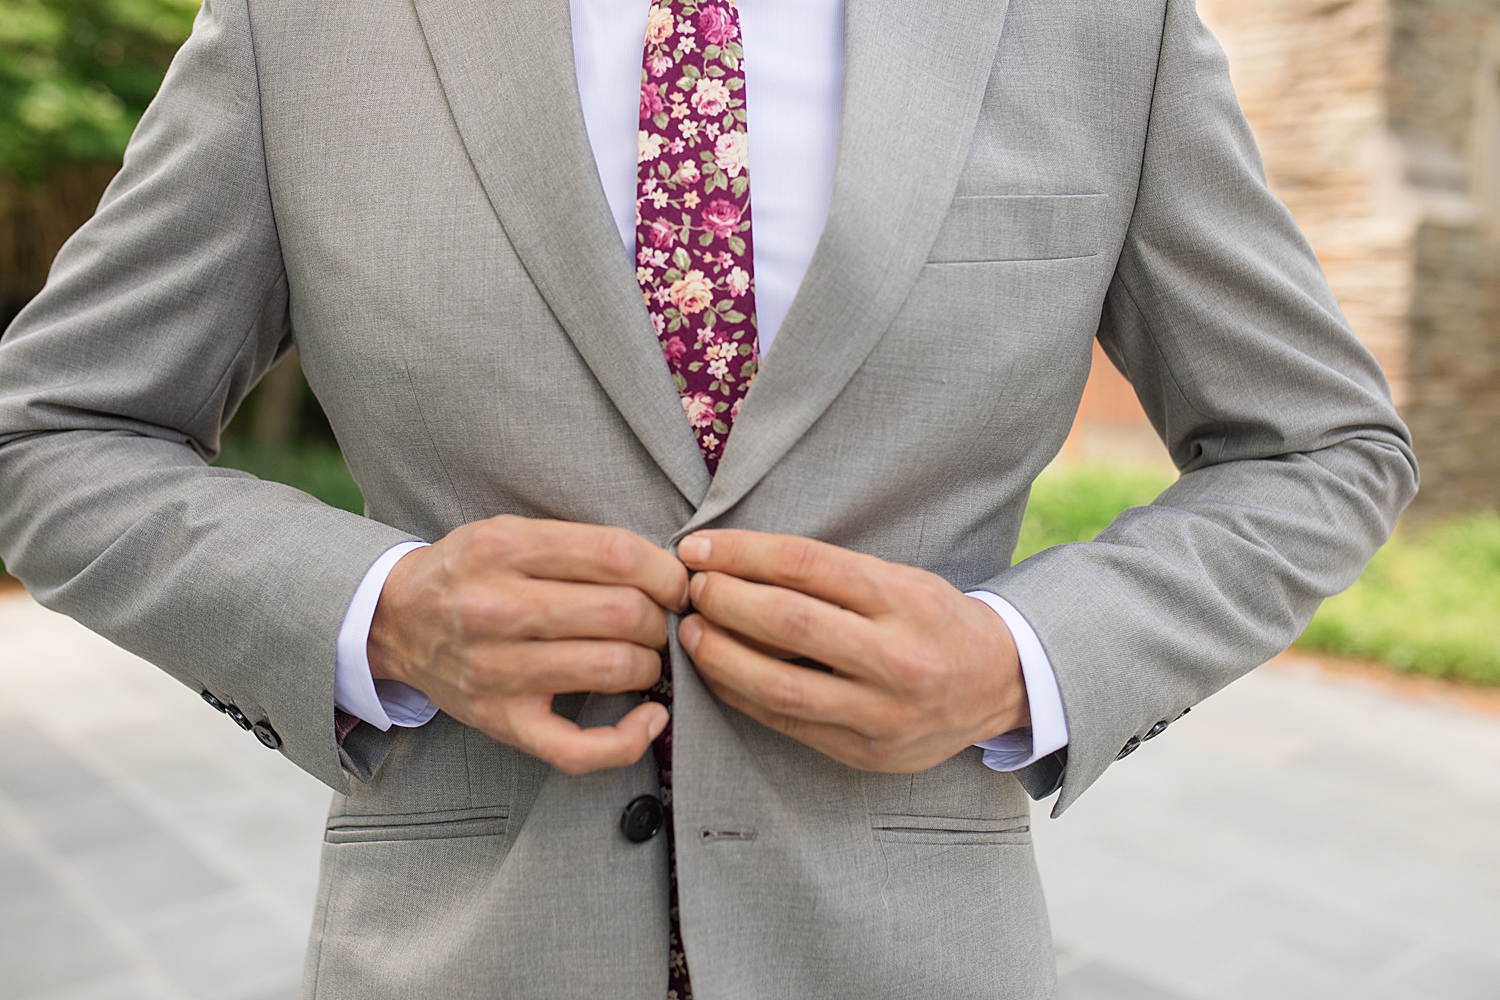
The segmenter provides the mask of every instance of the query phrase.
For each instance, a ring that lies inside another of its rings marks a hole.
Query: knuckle
[[[454,685],[462,696],[479,711],[483,712],[487,711],[486,704],[496,685],[496,672],[489,665],[479,662],[472,656],[465,653],[457,656],[457,667],[454,678]]]
[[[793,675],[779,673],[768,685],[765,695],[767,708],[779,715],[794,717],[803,709],[806,703],[805,694]]]
[[[476,525],[475,546],[485,558],[503,562],[515,556],[520,550],[523,543],[525,519],[510,515],[501,515]]]
[[[921,649],[905,648],[888,653],[888,662],[893,680],[900,689],[920,697],[928,695],[943,684],[947,673],[943,663],[929,652]]]
[[[554,766],[568,774],[574,776],[581,775],[591,769],[591,761],[587,753],[582,748],[567,746],[558,749],[553,752],[551,762]]]
[[[804,583],[818,576],[824,562],[823,555],[817,547],[804,541],[789,543],[783,550],[780,557],[780,570],[790,580],[796,583]]]
[[[779,635],[794,643],[804,642],[815,637],[819,633],[813,610],[802,600],[781,600],[772,615],[775,628]]]
[[[628,645],[621,643],[604,643],[598,653],[598,675],[597,680],[603,690],[612,691],[625,690],[629,685],[635,672],[636,658]]]
[[[946,604],[949,596],[948,592],[949,588],[945,581],[935,575],[924,572],[917,572],[910,575],[907,588],[912,600],[917,604],[925,608],[940,606]]]
[[[607,530],[602,533],[597,543],[596,556],[605,571],[618,578],[629,578],[635,575],[641,563],[641,552],[633,536],[621,530]]]
[[[635,635],[644,630],[650,623],[653,604],[639,591],[630,590],[623,592],[606,606],[605,613],[606,622],[613,634],[624,636]]]

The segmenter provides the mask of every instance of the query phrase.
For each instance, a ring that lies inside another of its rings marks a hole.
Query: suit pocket
[[[1103,194],[1078,194],[1074,195],[1036,195],[970,196],[955,198],[929,256],[929,263],[964,263],[1060,259],[1086,257],[1099,253],[1109,197]]]
[[[508,809],[491,807],[402,814],[364,815],[343,815],[329,818],[325,834],[325,841],[332,844],[391,842],[479,837],[504,836],[508,823]]]
[[[1030,845],[1029,815],[999,819],[980,819],[900,814],[872,814],[871,819],[874,840],[887,843],[957,845],[970,844]]]

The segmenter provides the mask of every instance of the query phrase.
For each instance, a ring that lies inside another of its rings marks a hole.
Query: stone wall
[[[1500,0],[1200,0],[1200,13],[1226,49],[1237,94],[1258,140],[1270,187],[1291,210],[1309,239],[1356,334],[1373,352],[1387,373],[1397,405],[1412,427],[1424,485],[1412,512],[1417,517],[1500,505]],[[1120,450],[1119,440],[1135,437],[1134,452],[1143,453],[1149,428],[1142,413],[1123,403],[1124,381],[1096,356],[1095,370],[1064,458],[1085,458]]]

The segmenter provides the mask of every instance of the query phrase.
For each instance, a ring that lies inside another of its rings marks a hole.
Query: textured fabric
[[[305,992],[318,998],[603,996],[661,1000],[668,986],[666,839],[631,845],[617,826],[626,802],[659,789],[654,761],[575,779],[440,715],[418,730],[355,729],[338,749],[331,710],[335,635],[362,573],[390,546],[501,512],[621,525],[664,546],[703,525],[797,533],[935,572],[959,588],[1001,594],[1037,629],[1060,684],[1070,740],[1056,809],[1065,809],[1114,763],[1122,746],[1262,662],[1296,637],[1321,598],[1350,584],[1416,487],[1409,442],[1376,365],[1346,327],[1308,246],[1265,184],[1221,54],[1185,0],[951,0],[860,0],[848,3],[846,93],[837,182],[822,241],[710,479],[605,200],[576,98],[566,5],[439,0],[208,0],[97,215],[65,246],[44,289],[0,342],[0,557],[42,601],[272,724],[289,759],[340,789],[330,816]],[[1055,974],[1020,782],[986,769],[976,748],[916,776],[859,773],[717,703],[674,641],[672,790],[684,944],[700,999],[1047,997]],[[1184,475],[1154,504],[1127,512],[1099,538],[1009,565],[1030,482],[1056,454],[1076,412],[1096,336],[1130,380]],[[203,464],[243,395],[293,340],[366,498],[368,518],[331,510],[294,490]],[[616,720],[639,699],[588,695],[557,703],[588,725]]]
[[[640,93],[637,192],[636,274],[650,318],[710,475],[717,467],[742,401],[754,379],[759,362],[755,312],[754,263],[745,84],[738,17],[733,0],[665,0],[651,5],[647,23]]]
[[[758,0],[751,9],[736,9],[742,37],[758,38],[756,62],[743,63],[745,108],[756,116],[756,140],[749,147],[750,174],[755,177],[755,238],[753,252],[755,335],[761,354],[770,346],[811,259],[823,227],[832,191],[843,91],[843,1],[839,0]],[[571,32],[581,108],[606,200],[627,249],[635,253],[640,103],[642,8],[619,0],[570,0]],[[367,635],[356,630],[367,623],[386,576],[383,557],[365,574],[340,631],[334,703],[380,729],[425,724],[437,709],[412,689],[390,682],[370,683],[363,657]],[[1066,745],[1066,726],[1056,681],[1039,640],[1019,613],[996,595],[974,594],[1002,614],[1016,639],[1032,711],[1033,725],[987,742],[1006,750],[985,754],[986,765],[1001,771],[1024,767]]]

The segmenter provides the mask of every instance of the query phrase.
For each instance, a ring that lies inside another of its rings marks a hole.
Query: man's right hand
[[[552,711],[552,697],[558,693],[644,691],[657,682],[667,635],[666,609],[681,611],[687,607],[687,570],[672,554],[623,529],[502,515],[460,527],[435,544],[409,552],[395,566],[384,584],[369,634],[368,653],[373,677],[400,681],[419,689],[448,715],[573,774],[634,764],[667,723],[667,709],[649,701],[635,708],[614,725],[583,729]]]

